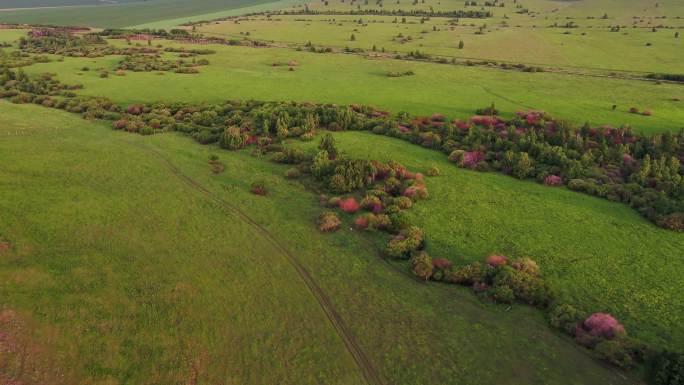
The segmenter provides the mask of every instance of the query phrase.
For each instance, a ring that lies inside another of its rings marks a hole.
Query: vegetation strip
[[[218,196],[181,171],[167,158],[157,151],[140,143],[138,147],[160,159],[171,173],[182,181],[188,186],[211,200],[225,210],[249,225],[253,230],[266,239],[287,259],[315,298],[319,305],[334,328],[350,354],[363,374],[369,385],[383,385],[383,382],[377,370],[365,353],[349,328],[326,294],[315,281],[311,275],[296,257],[265,228],[256,222],[236,206]]]

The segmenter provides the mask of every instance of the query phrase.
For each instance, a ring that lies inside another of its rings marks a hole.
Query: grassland
[[[449,163],[443,154],[400,141],[358,132],[335,133],[342,149],[351,156],[398,161],[410,168],[425,172],[430,166],[437,166],[442,172],[441,176],[429,179],[431,198],[411,211],[417,224],[429,234],[428,249],[433,256],[446,258],[460,264],[481,260],[482,256],[499,253],[519,257],[528,256],[539,262],[560,298],[585,310],[598,309],[618,315],[625,320],[632,334],[658,345],[675,347],[684,344],[683,314],[684,302],[679,294],[683,284],[684,263],[680,252],[684,246],[684,235],[660,229],[641,217],[629,207],[586,196],[564,189],[553,189],[531,182],[524,182],[494,174],[465,171]]]
[[[0,234],[14,246],[0,256],[0,307],[13,309],[32,325],[31,340],[41,353],[28,357],[27,365],[45,374],[48,383],[60,383],[49,375],[58,373],[65,383],[228,383],[357,384],[362,377],[339,337],[284,256],[270,241],[238,217],[222,211],[212,200],[172,172],[164,159],[222,201],[232,202],[296,256],[327,295],[381,376],[390,384],[436,383],[575,384],[593,383],[622,384],[636,382],[603,367],[569,341],[550,331],[539,313],[526,307],[505,308],[478,302],[467,289],[420,284],[388,267],[356,232],[344,231],[331,235],[317,234],[312,223],[320,210],[314,194],[281,176],[284,167],[244,152],[230,153],[193,144],[189,139],[170,134],[146,138],[113,131],[101,124],[84,122],[73,115],[34,106],[18,106],[0,102],[0,148],[5,156],[0,172],[2,180]],[[248,185],[256,179],[266,180],[271,192],[266,198],[248,194]],[[218,153],[227,170],[214,176],[205,161],[210,153]],[[53,361],[42,361],[49,354]]]
[[[387,384],[626,384],[640,381],[601,365],[567,338],[551,331],[539,311],[516,305],[509,309],[477,300],[468,289],[414,281],[402,273],[406,266],[388,264],[378,257],[379,239],[347,229],[327,236],[316,232],[314,222],[321,210],[316,195],[298,182],[282,178],[285,167],[246,152],[227,152],[172,133],[145,137],[111,131],[108,126],[51,109],[0,102],[0,242],[10,242],[11,250],[0,250],[0,311],[12,308],[27,325],[22,346],[39,353],[26,357],[26,367],[41,375],[43,383],[125,384],[184,383],[211,384],[359,384],[368,378],[368,366]],[[505,117],[517,110],[540,109],[577,124],[627,124],[646,134],[684,129],[683,85],[613,78],[610,74],[684,73],[681,57],[684,7],[679,0],[629,0],[571,1],[525,0],[529,13],[517,14],[509,1],[489,19],[462,19],[454,26],[446,18],[405,18],[343,15],[257,16],[200,25],[197,30],[212,36],[300,45],[306,43],[339,48],[385,49],[387,55],[417,51],[459,59],[490,60],[554,67],[555,71],[536,73],[338,53],[318,54],[284,47],[260,48],[221,45],[193,46],[157,40],[164,47],[209,48],[217,51],[196,75],[148,72],[112,74],[121,57],[61,58],[24,68],[28,74],[54,73],[65,84],[83,84],[82,95],[105,96],[123,105],[156,101],[198,103],[245,99],[365,104],[420,115],[439,113],[462,120],[493,101]],[[347,131],[334,134],[344,152],[353,156],[398,161],[419,172],[438,165],[443,175],[427,179],[431,197],[411,210],[412,219],[427,233],[429,254],[464,264],[494,253],[536,259],[558,298],[586,312],[605,311],[616,315],[632,335],[661,347],[684,347],[684,282],[684,235],[659,229],[627,207],[560,188],[551,188],[494,174],[466,171],[449,164],[442,154],[389,138]],[[151,0],[124,4],[0,12],[0,21],[120,27],[169,28],[183,23],[275,9],[302,10],[302,1]],[[429,0],[412,3],[403,0],[383,4],[383,9],[466,10],[461,0]],[[309,2],[309,10],[344,12],[378,6],[332,0]],[[212,174],[206,160],[217,153],[227,169],[220,175]],[[251,182],[264,180],[270,193],[263,198],[248,193]],[[0,30],[0,42],[16,41],[26,30]],[[654,112],[650,117],[627,113],[631,106]],[[32,6],[75,4],[35,0]],[[571,21],[580,28],[548,28]],[[413,76],[389,77],[390,72],[408,72]],[[299,266],[309,272],[311,281],[303,280]],[[623,25],[621,32],[610,32],[608,26]],[[307,149],[316,143],[289,143]],[[401,44],[398,34],[413,38]],[[284,64],[296,60],[292,71]]]
[[[120,59],[115,57],[96,59],[67,58],[62,62],[54,62],[27,67],[25,71],[36,74],[47,72],[59,73],[59,79],[68,84],[83,84],[85,95],[105,95],[122,104],[155,100],[197,102],[221,101],[229,99],[290,100],[326,102],[345,104],[357,103],[368,104],[394,111],[405,111],[415,114],[444,113],[451,117],[468,118],[477,109],[495,102],[498,108],[508,114],[524,109],[542,109],[579,124],[589,121],[594,124],[630,125],[643,132],[676,131],[682,128],[684,117],[684,88],[676,84],[656,84],[647,82],[546,73],[527,73],[494,69],[392,60],[372,60],[353,55],[333,54],[316,54],[279,48],[259,49],[244,47],[210,46],[219,53],[207,57],[211,63],[195,75],[144,73],[129,73],[125,76],[100,79],[98,68],[112,70]],[[627,113],[631,106],[653,110],[653,116],[649,117]],[[287,67],[274,67],[272,63],[285,63],[295,59],[299,64],[295,71],[288,71]],[[411,69],[416,75],[390,79],[387,75],[390,71],[403,72]],[[92,71],[82,72],[83,66],[88,66]],[[613,104],[619,105],[616,111],[610,110]]]
[[[280,41],[304,44],[310,42],[315,45],[358,48],[370,51],[374,45],[378,50],[402,53],[414,51],[451,58],[479,60],[493,60],[542,66],[595,69],[614,71],[645,72],[673,72],[682,71],[681,52],[684,48],[684,39],[676,39],[674,34],[684,28],[654,32],[649,28],[627,28],[619,32],[611,32],[602,21],[590,20],[576,21],[580,28],[549,28],[556,20],[545,21],[534,29],[528,22],[517,24],[515,20],[506,20],[506,24],[501,24],[502,20],[488,19],[462,19],[458,25],[453,25],[453,20],[445,18],[432,18],[421,22],[420,18],[406,18],[406,24],[395,16],[307,15],[245,18],[238,23],[231,21],[203,25],[199,30],[213,36],[227,36],[240,39],[249,33],[250,38],[272,41]],[[684,27],[684,21],[667,21],[679,27]],[[460,40],[464,42],[464,49],[458,49]],[[487,26],[483,34],[478,33],[483,25]],[[560,19],[560,25],[568,22]]]

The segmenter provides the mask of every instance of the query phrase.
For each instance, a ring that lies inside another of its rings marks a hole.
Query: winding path
[[[361,371],[368,385],[385,385],[377,370],[373,365],[332,303],[330,299],[315,281],[311,275],[297,258],[265,228],[259,224],[237,207],[209,190],[187,175],[181,172],[171,161],[156,150],[142,144],[133,144],[161,160],[169,171],[188,186],[200,193],[215,203],[226,212],[234,215],[247,224],[258,234],[264,238],[282,254],[294,268],[322,309]]]

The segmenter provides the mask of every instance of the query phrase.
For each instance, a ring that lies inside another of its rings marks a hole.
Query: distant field
[[[684,37],[676,39],[675,34],[678,30],[684,35],[684,29],[662,30],[655,33],[647,28],[628,29],[618,33],[596,26],[597,22],[577,21],[583,28],[547,28],[552,22],[548,21],[536,28],[510,21],[505,26],[493,19],[462,19],[458,26],[451,25],[451,19],[435,18],[421,22],[420,18],[408,17],[405,24],[396,16],[363,16],[339,15],[333,16],[321,15],[317,16],[301,16],[255,17],[236,23],[229,21],[202,26],[199,30],[213,36],[227,36],[240,39],[248,34],[250,38],[304,44],[308,42],[323,46],[360,48],[366,50],[376,49],[404,53],[419,51],[424,53],[464,59],[495,60],[546,66],[574,67],[626,71],[661,72],[682,72],[681,54],[684,50]],[[487,26],[485,34],[477,34],[483,25]],[[464,49],[458,49],[460,40],[464,42]],[[684,20],[678,23],[684,27]]]
[[[121,103],[142,102],[156,100],[196,102],[232,99],[288,100],[328,102],[346,104],[356,103],[369,104],[397,112],[406,111],[415,114],[443,113],[453,117],[468,118],[477,109],[495,102],[498,108],[509,115],[518,110],[529,109],[543,109],[558,117],[580,124],[589,121],[594,124],[630,125],[642,131],[652,132],[668,130],[677,131],[683,127],[684,117],[684,88],[679,85],[577,76],[548,73],[527,73],[494,69],[391,60],[371,60],[352,55],[334,54],[315,54],[287,49],[257,49],[245,47],[211,46],[219,52],[207,57],[211,64],[202,68],[199,75],[136,73],[100,79],[98,69],[113,69],[119,59],[114,57],[95,59],[72,59],[27,67],[26,71],[31,73],[54,72],[66,83],[84,84],[83,95],[105,95]],[[631,106],[653,110],[653,116],[649,117],[627,113]],[[272,67],[273,62],[286,62],[296,60],[299,64],[295,71],[288,71],[286,67]],[[389,79],[388,72],[413,70],[416,75]],[[83,66],[90,66],[91,72],[81,72]],[[613,103],[620,107],[615,111],[611,110]]]
[[[145,137],[113,131],[102,124],[83,121],[74,115],[40,107],[0,102],[0,151],[5,155],[0,171],[1,236],[13,243],[13,249],[0,255],[0,308],[15,310],[30,327],[23,336],[34,353],[23,362],[47,383],[228,384],[363,384],[358,369],[337,334],[287,260],[267,239],[173,174],[164,160],[145,149],[154,149],[203,188],[236,205],[294,253],[329,297],[355,338],[387,384],[437,383],[442,384],[481,384],[633,384],[640,383],[598,363],[570,341],[551,332],[539,312],[523,306],[505,307],[481,303],[467,289],[420,284],[388,267],[355,232],[343,231],[327,236],[315,230],[314,219],[320,211],[316,194],[281,176],[286,167],[243,152],[236,153],[201,146],[174,134]],[[256,179],[265,180],[271,192],[265,198],[249,194],[248,186]],[[227,167],[222,175],[212,175],[206,159],[214,152]],[[428,181],[438,191],[440,182]],[[470,173],[454,170],[470,179]]]
[[[70,6],[97,5],[110,4],[123,4],[128,3],[143,2],[148,0],[5,0],[0,3],[0,10],[6,9],[23,8],[51,7]]]
[[[0,22],[42,24],[72,25],[100,27],[124,27],[182,17],[187,17],[219,11],[234,9],[268,3],[272,0],[195,0],[191,1],[181,0],[139,0],[113,4],[99,2],[100,5],[94,6],[95,1],[83,1],[73,0],[86,5],[79,7],[6,11],[0,11]],[[24,4],[22,8],[29,6]]]

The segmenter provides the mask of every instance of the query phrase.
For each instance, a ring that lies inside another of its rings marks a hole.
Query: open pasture
[[[546,384],[602,383],[627,384],[639,382],[598,363],[567,339],[549,330],[539,312],[521,305],[509,309],[480,302],[463,288],[420,284],[389,267],[356,232],[343,231],[330,235],[318,233],[312,224],[319,210],[316,194],[281,176],[285,167],[242,151],[236,153],[198,145],[175,134],[144,137],[113,131],[102,124],[85,122],[74,115],[35,106],[15,106],[2,101],[0,105],[2,130],[19,129],[28,122],[45,128],[31,136],[0,138],[0,149],[6,155],[0,175],[5,182],[0,190],[2,215],[0,234],[14,246],[0,255],[0,291],[3,309],[10,309],[33,326],[25,341],[41,351],[24,362],[48,383],[188,383],[264,384],[274,381],[290,384],[360,384],[363,378],[342,341],[288,261],[267,237],[216,204],[203,190],[226,202],[232,202],[295,256],[324,291],[385,383],[461,383],[465,377],[469,383]],[[251,195],[247,187],[256,179],[265,180],[271,193],[265,197]],[[215,176],[207,163],[208,155],[217,153],[226,170]],[[182,181],[188,176],[200,190]],[[499,362],[496,370],[489,370],[492,360]]]
[[[578,124],[589,121],[594,124],[630,125],[643,132],[676,131],[681,130],[684,116],[684,88],[677,84],[657,84],[649,82],[548,73],[529,73],[497,69],[385,59],[374,60],[355,55],[335,54],[317,54],[283,48],[260,48],[221,46],[196,46],[214,49],[218,53],[206,56],[211,64],[202,67],[199,74],[192,75],[149,72],[129,73],[124,76],[114,76],[104,79],[99,76],[100,70],[113,70],[121,59],[113,56],[93,59],[74,58],[26,67],[26,72],[34,74],[48,72],[57,73],[64,83],[85,85],[79,93],[93,96],[104,95],[122,104],[150,101],[165,101],[208,102],[232,99],[283,100],[310,101],[349,104],[357,103],[374,105],[384,109],[427,115],[440,112],[452,117],[468,118],[477,110],[494,102],[502,112],[509,115],[518,110],[541,109]],[[627,111],[633,106],[654,111],[652,116],[632,115]],[[414,71],[414,76],[388,77],[389,72]],[[294,71],[288,71],[287,63],[292,60],[298,63]],[[159,42],[164,46],[175,46],[171,43]]]

